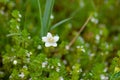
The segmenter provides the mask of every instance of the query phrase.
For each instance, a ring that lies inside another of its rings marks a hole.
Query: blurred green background
[[[119,49],[120,41],[120,19],[120,10],[119,12],[120,4],[120,0],[66,0],[62,1],[60,0],[56,0],[55,3],[53,13],[54,19],[52,20],[52,24],[54,24],[60,21],[61,20],[68,18],[73,15],[74,15],[73,19],[66,23],[53,30],[53,32],[56,32],[57,34],[61,34],[61,39],[66,40],[66,36],[70,34],[72,34],[74,35],[74,32],[78,31],[88,17],[90,13],[94,13],[94,17],[85,29],[82,34],[86,41],[93,41],[93,39],[92,37],[96,35],[96,34],[100,32],[100,30],[104,32],[102,38],[103,38],[108,42],[114,43],[113,53],[114,52],[115,52]],[[32,36],[37,35],[39,36],[40,31],[39,14],[37,2],[37,0],[0,0],[0,51],[4,50],[4,48],[6,44],[9,44],[9,40],[6,37],[9,31],[9,22],[11,18],[11,12],[16,9],[19,10],[22,15],[22,19],[20,28],[22,29],[25,28],[30,32]],[[42,3],[42,11],[44,11],[45,0],[40,0]],[[71,40],[73,37],[73,36],[69,36],[67,41]],[[64,35],[67,30],[68,34]],[[71,26],[67,28],[66,25]],[[116,40],[118,41],[114,41],[114,39]]]

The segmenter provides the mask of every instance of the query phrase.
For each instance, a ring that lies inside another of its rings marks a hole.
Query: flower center
[[[48,42],[52,43],[53,41],[54,43],[54,38],[50,37],[48,38]]]

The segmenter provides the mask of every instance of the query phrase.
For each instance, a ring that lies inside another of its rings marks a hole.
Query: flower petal
[[[54,40],[56,43],[59,39],[59,36],[54,36]]]
[[[42,41],[44,42],[47,42],[47,37],[42,37]]]
[[[47,35],[48,38],[52,37],[52,34],[48,32]]]
[[[45,45],[46,47],[50,47],[51,45],[51,43],[46,42]]]
[[[57,43],[52,43],[51,46],[56,47],[57,47]]]

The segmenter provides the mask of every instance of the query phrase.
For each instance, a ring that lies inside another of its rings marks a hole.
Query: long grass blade
[[[44,32],[43,28],[43,24],[42,17],[41,4],[39,0],[37,0],[38,2],[39,14],[40,19],[41,31],[41,37],[43,34],[43,30]]]
[[[72,19],[73,17],[74,19],[74,16],[78,13],[80,9],[79,8],[73,12],[70,16],[71,17],[63,20],[62,20],[59,22],[53,25],[50,29],[51,30],[52,30],[57,27],[66,22]]]
[[[52,13],[53,6],[54,4],[54,0],[47,0],[46,3],[45,9],[43,17],[43,31],[44,31],[42,35],[43,36],[45,36],[47,33],[49,29],[50,17],[50,16]]]
[[[72,19],[73,18],[68,18],[66,19],[65,19],[53,25],[50,30],[52,30],[57,27],[66,22]]]

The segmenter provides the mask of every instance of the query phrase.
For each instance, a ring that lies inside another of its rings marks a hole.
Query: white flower
[[[51,69],[55,68],[53,67],[55,66],[51,66]]]
[[[65,79],[61,76],[60,78],[59,76],[59,80],[63,80]]]
[[[19,73],[19,77],[24,78],[24,76],[25,76],[23,72],[20,74]]]
[[[52,19],[54,19],[54,15],[53,14],[49,17]]]
[[[96,24],[100,21],[96,18],[92,17],[91,19],[91,23],[92,22]]]
[[[42,49],[41,45],[38,45],[37,48],[38,50]]]
[[[72,69],[75,69],[75,66],[73,64]]]
[[[83,46],[77,46],[75,47],[79,49],[79,47],[81,51],[84,52],[85,52],[85,48],[84,50]]]
[[[5,73],[1,71],[0,70],[0,75],[3,75]]]
[[[26,52],[25,52],[27,57],[29,58],[32,54],[32,52],[29,52],[27,49]]]
[[[42,68],[45,68],[47,66],[48,62],[46,61],[42,63]]]
[[[67,62],[66,59],[65,61],[64,59],[63,62],[66,66]]]
[[[55,43],[59,40],[59,36],[52,36],[52,34],[51,33],[47,33],[47,36],[42,37],[42,41],[45,42],[45,46],[48,47],[52,46],[55,47],[57,46],[57,43]]]
[[[15,27],[19,30],[20,29],[18,25]]]
[[[17,21],[20,22],[21,20],[22,19],[18,18]]]
[[[12,74],[11,76],[10,74],[9,79],[12,78]]]
[[[78,70],[81,72],[82,72],[82,69]]]
[[[58,64],[59,68],[61,65],[59,62]]]
[[[65,47],[66,50],[69,50],[70,48],[67,44]]]
[[[23,16],[20,14],[17,15],[21,18]]]
[[[100,40],[100,36],[97,34],[95,38],[97,38],[95,39],[99,41]]]
[[[24,65],[23,68],[27,70],[28,69],[27,65]]]
[[[82,9],[85,5],[83,0],[80,0],[80,4],[79,4]]]
[[[29,80],[32,80],[32,78],[29,78]]]
[[[56,70],[58,72],[61,70],[57,67]]]
[[[107,80],[110,79],[106,76],[102,74],[100,76],[101,80]]]
[[[17,60],[14,60],[13,63],[15,66],[17,64]]]
[[[31,39],[31,36],[28,36],[28,39]]]

